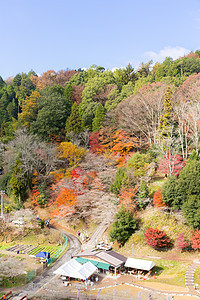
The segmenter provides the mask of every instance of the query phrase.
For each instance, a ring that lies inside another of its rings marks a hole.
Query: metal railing
[[[60,249],[49,259],[47,263],[47,267],[48,267],[58,259],[61,254],[65,251],[68,245],[68,241],[67,238],[64,234],[62,235],[64,239],[64,243]]]

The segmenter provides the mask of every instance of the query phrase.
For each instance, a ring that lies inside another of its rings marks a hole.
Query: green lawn
[[[185,287],[185,275],[187,270],[190,263],[188,262],[177,261],[171,260],[154,260],[156,267],[154,268],[156,273],[156,280],[158,282],[173,285],[181,286]],[[149,281],[155,281],[150,279]]]

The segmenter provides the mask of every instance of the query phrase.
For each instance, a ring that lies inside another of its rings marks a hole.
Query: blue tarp
[[[41,251],[42,252],[37,253],[36,256],[37,257],[44,258],[48,258],[49,260],[50,256],[50,253]]]

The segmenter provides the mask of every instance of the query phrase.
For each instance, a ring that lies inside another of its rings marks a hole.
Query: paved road
[[[90,239],[89,239],[87,243],[83,244],[83,247],[82,245],[83,250],[94,248],[96,243],[98,243],[101,239],[104,232],[105,232],[108,227],[108,225],[109,225],[107,221],[105,221],[100,224],[92,235]]]
[[[71,256],[75,255],[79,253],[81,249],[81,245],[80,241],[76,237],[61,230],[67,237],[68,238],[69,248],[63,256],[59,259],[56,262],[53,266],[48,268],[41,276],[37,277],[34,281],[34,288],[33,286],[33,282],[31,282],[27,285],[25,286],[23,290],[18,293],[16,293],[14,298],[13,299],[13,300],[17,300],[22,298],[23,296],[28,295],[32,296],[36,294],[38,290],[40,290],[44,285],[55,277],[54,273],[53,275],[53,271],[54,271],[67,261],[71,259]]]

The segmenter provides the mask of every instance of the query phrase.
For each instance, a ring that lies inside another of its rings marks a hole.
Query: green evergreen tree
[[[162,192],[163,202],[167,204],[174,209],[180,209],[181,207],[181,202],[179,202],[178,195],[177,187],[178,185],[178,181],[176,176],[172,175],[173,176],[169,176],[162,187],[161,194]]]
[[[19,154],[15,162],[15,164],[14,168],[10,182],[11,187],[13,192],[13,195],[19,199],[19,204],[23,198],[26,191],[27,185],[27,181],[23,173],[21,165],[21,154]]]
[[[148,182],[142,181],[139,187],[137,195],[137,200],[140,208],[145,208],[149,203],[149,189],[147,183]]]
[[[64,91],[64,96],[66,97],[67,101],[67,102],[71,104],[72,102],[72,91],[73,91],[71,83],[68,83],[66,86],[65,90]]]
[[[188,223],[190,225],[194,228],[200,228],[200,161],[194,160],[190,160],[186,165],[181,171],[179,176],[177,188],[177,193],[176,200],[179,205],[181,205],[181,208]]]
[[[39,107],[36,121],[35,121],[31,123],[31,131],[45,138],[49,139],[49,136],[54,135],[58,136],[62,135],[62,131],[64,131],[65,126],[67,117],[69,112],[66,104],[66,100],[65,97],[58,94],[54,94],[50,95],[42,101],[39,105]]]
[[[83,130],[84,125],[82,119],[80,115],[78,106],[76,102],[75,102],[72,107],[72,110],[70,115],[68,119],[67,120],[65,129],[67,133],[74,132],[76,134],[77,134]]]
[[[191,155],[190,155],[188,160],[187,163],[189,163],[194,160],[197,161],[199,161],[200,159],[200,158],[197,153],[195,149],[193,149]]]
[[[123,165],[122,167],[119,167],[116,173],[115,179],[113,183],[110,187],[110,191],[117,195],[118,194],[119,194],[122,187],[122,186],[126,185],[127,180],[128,182],[128,177],[126,173],[126,169]]]
[[[200,196],[196,194],[194,195],[189,195],[183,205],[182,208],[183,211],[186,219],[189,225],[194,229],[200,229]]]
[[[172,106],[172,92],[170,87],[168,87],[164,97],[164,112],[160,120],[160,125],[159,123],[158,131],[161,136],[167,136],[168,131],[171,126],[171,122]]]
[[[92,123],[92,128],[93,132],[98,131],[102,125],[103,122],[105,118],[105,110],[102,104],[100,103],[99,103],[96,110],[95,116]]]
[[[137,226],[135,218],[132,215],[130,211],[127,211],[123,206],[115,216],[115,220],[109,233],[111,241],[118,240],[116,241],[122,245],[124,245],[124,244],[134,232],[135,231]]]
[[[18,87],[22,84],[21,83],[22,78],[21,74],[17,74],[14,78],[12,84],[13,86]]]
[[[187,163],[185,167],[181,170],[178,181],[177,192],[177,196],[179,200],[180,203],[185,203],[188,198],[192,195],[200,195],[200,161],[199,161],[194,160],[188,163]]]
[[[1,76],[0,77],[0,88],[1,88],[6,85],[6,84]]]

